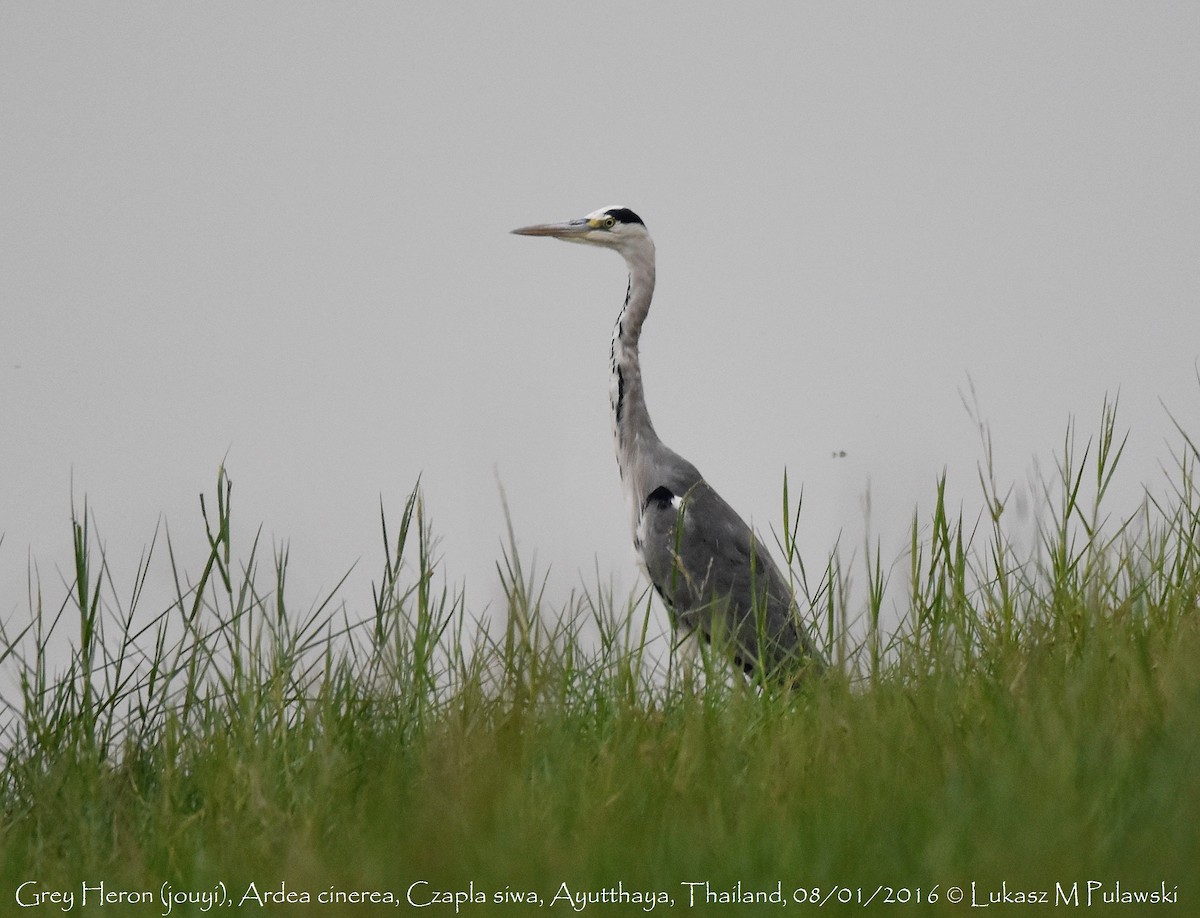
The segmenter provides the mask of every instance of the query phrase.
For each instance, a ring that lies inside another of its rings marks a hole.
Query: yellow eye
[[[605,218],[603,222],[603,226],[608,229],[614,228],[616,222],[615,218],[610,215]]]

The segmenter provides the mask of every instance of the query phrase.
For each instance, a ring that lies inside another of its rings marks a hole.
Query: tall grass
[[[500,900],[533,891],[545,907],[574,908],[558,896],[615,887],[668,896],[658,910],[762,911],[731,899],[730,889],[825,899],[827,908],[894,910],[886,899],[908,898],[910,914],[956,913],[997,891],[1095,891],[1099,911],[1107,890],[1174,890],[1180,913],[1200,914],[1200,627],[1200,503],[1194,474],[1200,453],[1182,430],[1166,498],[1147,497],[1132,514],[1111,518],[1106,502],[1123,449],[1114,405],[1104,404],[1097,434],[1081,445],[1073,426],[1066,433],[1033,552],[1017,546],[1006,527],[1008,494],[997,485],[986,428],[980,479],[985,512],[972,518],[951,504],[943,475],[929,511],[914,515],[906,558],[887,565],[877,545],[862,554],[863,600],[854,607],[855,575],[835,551],[811,577],[794,550],[801,517],[784,484],[782,552],[836,668],[792,693],[733,679],[722,659],[654,650],[660,620],[644,594],[619,602],[599,582],[553,607],[510,541],[497,568],[508,601],[490,619],[476,618],[442,573],[420,490],[414,489],[394,523],[381,513],[384,558],[371,608],[358,617],[332,594],[303,613],[286,603],[287,549],[232,545],[233,486],[223,469],[201,511],[209,550],[190,579],[165,530],[143,554],[125,600],[94,540],[90,508],[73,515],[73,581],[58,605],[46,605],[39,583],[30,589],[30,617],[0,630],[3,699],[0,914],[16,910],[16,891],[104,889],[180,893],[172,914],[201,914],[204,890],[249,910],[267,890],[310,899],[278,907],[294,915],[395,910],[389,903],[324,904],[317,897],[356,890],[427,902],[437,889],[482,892],[488,903],[459,906],[526,914],[530,907]],[[175,598],[157,613],[143,610],[148,570],[165,552]],[[647,904],[626,900],[592,904],[611,913],[644,913]],[[164,906],[124,902],[122,914],[161,914]],[[69,656],[57,658],[50,647],[72,628]],[[900,596],[899,626],[886,606]]]

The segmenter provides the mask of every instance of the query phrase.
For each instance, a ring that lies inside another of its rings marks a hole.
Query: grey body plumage
[[[675,627],[720,643],[746,672],[782,682],[805,670],[823,668],[825,661],[802,621],[788,583],[750,528],[704,479],[696,467],[663,444],[655,432],[645,404],[638,348],[642,326],[648,313],[655,284],[655,248],[642,220],[626,207],[610,207],[566,223],[536,225],[512,231],[517,234],[543,236],[613,248],[624,257],[630,273],[624,306],[614,327],[611,356],[610,406],[615,450],[629,511],[634,546],[649,578],[666,605]]]

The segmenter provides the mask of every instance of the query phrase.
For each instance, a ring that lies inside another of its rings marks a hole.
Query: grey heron
[[[645,402],[638,345],[655,287],[655,246],[641,218],[627,207],[607,207],[568,222],[534,225],[512,230],[517,235],[549,237],[613,249],[625,259],[629,274],[626,296],[612,334],[610,397],[612,432],[621,481],[628,505],[634,546],[645,572],[668,609],[674,627],[720,645],[747,674],[782,683],[805,671],[825,667],[823,656],[803,623],[789,584],[752,530],[691,463],[663,444],[655,432]]]

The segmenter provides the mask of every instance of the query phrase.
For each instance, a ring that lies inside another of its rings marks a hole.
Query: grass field
[[[1108,518],[1105,497],[1124,445],[1109,406],[1087,443],[1067,432],[1034,555],[1019,552],[1006,530],[1005,495],[982,462],[985,515],[963,520],[939,487],[932,512],[914,519],[909,555],[895,568],[870,555],[857,579],[862,608],[847,608],[846,573],[835,558],[804,578],[790,547],[797,523],[785,494],[783,544],[837,670],[790,693],[732,680],[721,660],[646,652],[650,613],[644,597],[623,602],[591,589],[563,608],[549,608],[513,551],[500,560],[509,605],[483,624],[445,587],[418,490],[383,531],[387,552],[373,610],[347,611],[336,599],[304,613],[283,606],[287,555],[230,543],[231,487],[223,471],[203,510],[211,550],[190,575],[166,543],[141,562],[171,564],[177,601],[157,612],[117,599],[83,511],[75,518],[75,581],[60,605],[36,596],[27,622],[4,622],[0,915],[100,910],[109,915],[207,914],[372,915],[429,907],[423,914],[650,913],[852,913],[960,915],[979,905],[1031,914],[1074,909],[1092,913],[1200,915],[1200,501],[1194,474],[1200,454],[1182,431],[1166,499],[1149,499],[1129,518]],[[884,603],[900,596],[901,625],[883,631]],[[72,656],[55,664],[49,648],[69,631]]]

